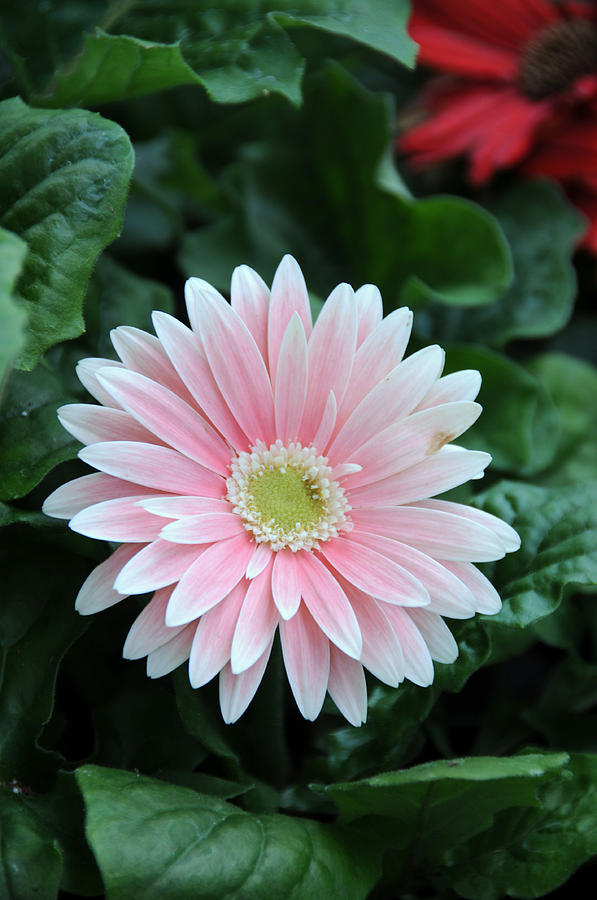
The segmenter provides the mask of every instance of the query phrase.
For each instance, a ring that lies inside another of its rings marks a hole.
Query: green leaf
[[[0,559],[3,582],[3,600],[0,622],[2,661],[0,688],[0,778],[6,780],[17,778],[28,784],[45,778],[49,770],[57,766],[53,755],[39,749],[37,740],[52,711],[54,699],[54,685],[59,664],[66,650],[88,625],[74,610],[73,597],[89,571],[88,563],[82,558],[37,540],[35,530],[21,527],[4,531]]]
[[[560,771],[569,758],[565,753],[527,754],[511,758],[483,757],[436,761],[400,771],[389,772],[359,781],[328,785],[319,789],[332,796],[339,808],[342,822],[347,823],[363,818],[385,846],[392,848],[392,867],[397,870],[413,864],[423,868],[426,861],[440,859],[444,853],[490,827],[499,811],[515,807],[533,807],[538,805],[537,788]]]
[[[36,820],[40,829],[45,829],[46,834],[53,839],[54,846],[58,849],[62,862],[61,888],[77,896],[99,896],[103,890],[100,875],[84,836],[84,805],[74,774],[60,771],[57,775],[55,783],[48,792],[41,794],[33,794],[24,790],[20,796],[23,805]]]
[[[291,251],[304,267],[310,289],[324,297],[338,281],[378,284],[389,309],[406,301],[414,302],[430,294],[449,304],[486,303],[501,295],[512,277],[509,249],[496,220],[484,210],[461,198],[434,197],[414,202],[388,182],[388,150],[393,140],[395,114],[389,97],[368,91],[337,65],[331,64],[305,82],[305,108],[300,114],[276,119],[274,135],[243,149],[242,162],[230,167],[226,174],[231,210],[211,226],[185,236],[180,257],[181,267],[189,274],[200,274],[225,289],[229,283],[232,265],[241,260],[253,266],[268,280],[284,252]]]
[[[335,0],[335,2],[313,0],[309,3],[299,4],[291,2],[277,4],[277,9],[288,6],[289,12],[274,12],[270,15],[285,26],[309,26],[338,35],[350,38],[374,50],[386,54],[395,60],[410,67],[414,66],[417,47],[406,31],[410,9],[407,0],[395,0],[390,5],[384,0],[370,0],[365,5],[357,0]],[[299,8],[302,4],[304,11]]]
[[[24,310],[14,302],[12,295],[14,285],[21,270],[27,250],[26,245],[15,235],[0,228],[0,393],[6,372],[23,345],[26,317]]]
[[[55,107],[80,106],[97,106],[103,103],[168,89],[185,84],[201,84],[200,79],[184,59],[179,42],[171,44],[153,42],[126,35],[111,35],[96,27],[93,34],[85,35],[83,47],[74,60],[58,71],[50,90],[35,99],[46,106]]]
[[[224,801],[184,788],[118,770],[84,765],[76,774],[87,808],[86,833],[103,875],[108,900],[128,900],[132,897],[157,898],[161,900],[217,900],[222,897],[237,898],[294,897],[298,900],[320,897],[366,898],[378,876],[377,857],[364,840],[357,841],[349,831],[305,819],[275,815],[251,815]]]
[[[22,798],[20,786],[15,783],[7,789],[3,787],[0,791],[0,895],[7,900],[23,900],[34,897],[40,900],[53,900],[57,896],[62,868],[60,851],[52,836],[27,807]]]
[[[501,298],[477,310],[445,310],[435,303],[428,306],[424,317],[419,314],[415,323],[418,333],[425,338],[440,338],[444,341],[480,341],[499,347],[513,339],[546,337],[562,329],[571,315],[576,294],[576,279],[571,259],[578,240],[585,227],[581,217],[565,198],[558,186],[542,181],[520,181],[511,189],[500,194],[488,207],[502,227],[511,247],[514,267],[514,282]]]
[[[597,482],[550,488],[506,481],[500,483],[475,499],[475,504],[507,521],[515,527],[522,539],[521,549],[495,565],[493,580],[503,600],[503,610],[491,622],[523,627],[549,614],[558,608],[564,598],[577,589],[588,589],[597,583]]]
[[[28,108],[19,98],[0,103],[0,224],[23,238],[30,248],[16,289],[28,317],[26,340],[19,362],[20,368],[31,369],[45,350],[59,342],[80,335],[84,328],[81,307],[91,270],[101,250],[118,235],[133,162],[132,148],[124,131],[116,124],[84,111],[53,111]]]
[[[543,897],[565,882],[581,864],[597,853],[597,755],[573,755],[567,770],[539,791],[540,805],[538,809],[509,810],[497,815],[491,828],[457,850],[448,859],[449,868],[444,870],[445,879],[460,896],[474,900],[498,900],[506,895],[523,898]]]
[[[24,496],[31,491],[48,472],[59,463],[75,457],[80,446],[59,423],[56,412],[59,407],[73,399],[66,392],[60,377],[43,363],[32,373],[13,372],[9,380],[6,396],[0,415],[0,498],[9,500]]]
[[[492,468],[521,475],[530,475],[542,470],[550,463],[556,454],[559,430],[558,416],[547,390],[524,368],[508,358],[493,351],[477,347],[451,347],[447,354],[446,372],[450,372],[471,368],[479,370],[482,376],[482,386],[478,399],[483,407],[483,414],[462,439],[463,444],[472,449],[484,450],[493,454]]]
[[[553,465],[542,476],[541,481],[550,485],[579,483],[595,476],[597,449],[597,418],[594,413],[595,399],[597,395],[597,368],[589,363],[563,354],[548,354],[535,358],[529,365],[530,371],[548,391],[559,415],[559,440]]]

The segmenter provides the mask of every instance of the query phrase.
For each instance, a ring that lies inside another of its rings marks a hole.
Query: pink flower
[[[374,286],[334,288],[313,327],[305,282],[295,259],[285,256],[269,289],[255,272],[243,265],[233,272],[230,306],[208,283],[192,277],[185,287],[191,330],[165,313],[153,313],[157,337],[129,327],[116,328],[111,337],[121,361],[86,359],[77,366],[80,380],[101,405],[72,404],[58,411],[63,426],[86,446],[79,457],[99,471],[56,489],[43,506],[48,515],[70,519],[70,527],[81,534],[122,544],[86,579],[75,604],[82,615],[101,611],[131,594],[155,593],[128,632],[123,655],[131,660],[147,656],[147,675],[159,678],[188,659],[190,684],[201,687],[219,673],[223,719],[232,723],[246,710],[262,678],[277,629],[291,688],[303,717],[316,719],[327,691],[353,725],[365,721],[367,702],[363,666],[388,685],[396,686],[405,678],[424,686],[433,682],[433,661],[453,662],[458,648],[442,617],[462,618],[499,611],[500,600],[492,585],[471,563],[497,559],[520,546],[517,534],[498,518],[463,505],[428,498],[483,474],[490,455],[449,445],[478,418],[479,372],[463,371],[440,378],[445,354],[435,345],[403,358],[412,323],[411,311],[401,308],[382,320],[381,294]]]

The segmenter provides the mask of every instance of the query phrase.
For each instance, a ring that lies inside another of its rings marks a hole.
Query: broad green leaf
[[[66,394],[61,378],[42,362],[33,373],[13,372],[9,380],[5,399],[0,415],[0,498],[9,500],[24,496],[58,463],[74,458],[80,445],[59,423],[56,414],[57,408],[73,399]]]
[[[547,354],[534,359],[529,366],[530,371],[547,390],[558,412],[560,425],[558,446],[553,463],[541,478],[542,482],[551,485],[579,483],[597,476],[597,415],[595,409],[595,398],[597,394],[597,368],[587,362],[560,354]]]
[[[303,0],[299,4],[286,0],[274,5],[263,0],[249,6],[239,0],[217,10],[186,0],[171,11],[162,4],[147,2],[141,7],[116,6],[104,21],[106,30],[99,27],[85,37],[82,50],[59,70],[48,91],[36,97],[36,101],[50,106],[95,105],[186,85],[202,85],[214,101],[221,103],[240,103],[271,93],[281,94],[297,105],[301,103],[301,80],[306,62],[285,29],[315,29],[330,35],[348,38],[410,66],[414,64],[415,45],[406,32],[408,4],[402,0],[389,7],[383,0],[364,5],[353,0]]]
[[[304,268],[310,288],[323,297],[339,281],[378,284],[388,308],[432,294],[448,304],[488,303],[502,294],[511,279],[510,253],[498,224],[486,211],[461,198],[432,197],[417,202],[400,193],[388,181],[388,150],[393,139],[394,113],[389,97],[367,91],[337,65],[330,64],[321,72],[305,81],[305,109],[299,114],[278,117],[273,136],[242,149],[242,160],[225,173],[231,208],[228,216],[222,216],[211,226],[186,235],[179,261],[187,274],[200,274],[225,290],[233,268],[240,260],[253,266],[268,280],[284,252],[291,251]]]
[[[462,443],[471,449],[484,450],[492,454],[492,469],[511,472],[519,476],[533,474],[544,469],[552,460],[556,452],[559,430],[558,416],[547,390],[524,368],[508,358],[493,351],[477,347],[453,347],[448,350],[446,372],[464,369],[477,369],[482,374],[482,385],[478,400],[483,407],[483,413],[475,424],[461,439]]]
[[[26,240],[28,252],[16,290],[28,317],[26,340],[19,362],[20,368],[31,369],[45,350],[59,342],[80,335],[84,328],[81,307],[91,270],[101,250],[118,235],[133,162],[132,148],[124,131],[116,124],[84,111],[53,111],[28,108],[19,98],[0,103],[0,224]]]
[[[132,897],[166,900],[218,900],[223,896],[239,899],[294,896],[298,900],[320,897],[366,898],[378,875],[376,855],[365,842],[344,829],[305,819],[275,815],[252,815],[224,801],[183,788],[119,770],[84,765],[76,772],[87,810],[86,833],[102,873],[108,900],[128,900]]]
[[[460,896],[474,900],[498,900],[505,896],[532,898],[548,894],[566,881],[580,865],[597,853],[597,755],[573,755],[565,772],[542,787],[539,792],[540,806],[536,809],[507,810],[497,815],[491,828],[454,852],[446,860],[449,867],[442,872],[444,878]]]
[[[386,847],[393,848],[392,866],[399,868],[414,853],[420,866],[430,860],[438,861],[443,854],[491,826],[497,813],[513,807],[538,807],[537,788],[560,771],[569,758],[565,753],[546,754],[528,754],[510,758],[478,757],[431,762],[400,771],[387,772],[364,780],[330,785],[320,788],[334,799],[340,810],[340,821],[346,824],[365,817]]]
[[[514,267],[514,282],[501,298],[477,310],[445,310],[435,303],[428,306],[424,317],[419,314],[415,322],[418,333],[426,338],[440,338],[444,341],[478,341],[499,347],[513,339],[546,337],[555,333],[564,327],[571,315],[576,294],[576,279],[571,259],[578,240],[584,229],[583,220],[555,185],[541,181],[534,182],[520,181],[511,189],[500,194],[488,207],[501,225],[511,247]]]
[[[184,84],[200,84],[201,80],[184,59],[179,42],[171,44],[147,41],[128,35],[111,35],[98,28],[91,34],[85,35],[82,49],[73,60],[58,71],[49,91],[36,99],[45,106],[56,107],[79,106],[97,106],[103,103],[168,89]]]
[[[300,26],[309,26],[341,36],[351,38],[360,43],[382,53],[410,67],[415,66],[416,46],[406,31],[406,27],[410,10],[408,0],[396,0],[389,4],[384,0],[370,0],[365,5],[357,0],[339,0],[320,2],[316,0],[300,4],[288,0],[276,5],[277,11],[287,7],[288,11],[271,13],[272,17],[285,27]]]
[[[57,670],[64,653],[88,625],[74,610],[73,597],[89,570],[88,563],[82,558],[37,540],[38,533],[31,528],[4,529],[0,560],[3,583],[3,600],[0,622],[2,661],[0,688],[0,779],[9,780],[14,777],[29,784],[45,779],[49,770],[56,767],[56,757],[39,749],[37,740],[52,711]]]
[[[577,589],[587,590],[597,584],[597,482],[550,488],[506,481],[500,483],[475,499],[475,503],[512,524],[521,535],[522,549],[494,565],[493,581],[504,601],[503,610],[491,620],[501,624],[523,627],[553,612],[567,596]]]
[[[22,347],[24,336],[26,316],[24,310],[14,302],[12,295],[14,285],[21,270],[27,249],[26,245],[15,235],[0,228],[0,401],[3,382],[6,372]]]
[[[84,827],[84,805],[74,774],[60,771],[57,775],[56,780],[49,791],[41,794],[34,794],[24,791],[20,796],[22,804],[45,832],[59,852],[62,863],[60,887],[76,896],[95,897],[101,894],[103,890],[100,875],[90,850],[85,840]]]
[[[62,867],[60,851],[53,837],[28,808],[22,795],[22,788],[15,782],[0,788],[0,895],[7,900],[23,900],[34,897],[40,900],[55,900],[58,892]]]

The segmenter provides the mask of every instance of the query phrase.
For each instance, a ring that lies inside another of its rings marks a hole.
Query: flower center
[[[569,87],[576,78],[597,71],[597,28],[590,22],[580,19],[554,23],[548,26],[529,42],[522,56],[519,72],[519,84],[522,91],[529,99],[539,100],[562,91]]]
[[[348,530],[353,526],[346,514],[350,509],[342,488],[334,479],[326,458],[319,456],[314,448],[291,442],[286,447],[278,440],[268,448],[263,442],[259,442],[247,452],[242,452],[230,463],[231,474],[227,481],[227,498],[242,519],[245,528],[252,533],[257,543],[267,543],[273,551],[288,548],[293,551],[317,549],[320,543],[338,535],[340,530]]]

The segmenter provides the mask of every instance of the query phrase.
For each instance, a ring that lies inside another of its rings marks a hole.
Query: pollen
[[[260,441],[247,452],[240,453],[231,464],[231,474],[227,481],[227,498],[257,543],[266,543],[274,551],[288,548],[293,551],[317,549],[321,543],[352,527],[348,514],[350,509],[344,491],[335,479],[326,458],[319,455],[313,447],[304,447],[299,443],[290,443],[286,446],[278,441],[268,447]]]

